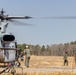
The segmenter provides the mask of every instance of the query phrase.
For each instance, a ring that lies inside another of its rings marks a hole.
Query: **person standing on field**
[[[64,66],[67,65],[68,67],[68,61],[67,57],[67,53],[66,51],[63,58],[64,60]]]
[[[29,46],[26,46],[24,50],[25,58],[25,66],[28,67],[29,67],[29,62],[31,54],[31,50],[30,50]]]
[[[73,51],[74,57],[75,65],[76,67],[76,49],[74,49]]]

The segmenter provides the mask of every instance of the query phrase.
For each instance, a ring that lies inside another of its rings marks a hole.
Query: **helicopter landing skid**
[[[17,65],[15,65],[15,62],[10,63],[7,67],[0,72],[0,74],[4,73],[9,73],[11,71],[12,74],[15,75],[13,74],[17,71],[13,68],[17,67],[15,68],[21,68],[22,70],[22,75],[23,75],[23,69],[24,68],[20,67],[20,65],[19,61],[15,61],[19,64]],[[7,69],[7,72],[6,71]]]

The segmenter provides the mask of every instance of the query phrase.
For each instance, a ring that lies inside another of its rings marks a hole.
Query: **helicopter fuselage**
[[[16,57],[16,51],[17,47],[16,49],[17,46],[16,41],[14,35],[13,35],[9,33],[1,33],[0,36],[0,63],[8,62],[15,61]]]

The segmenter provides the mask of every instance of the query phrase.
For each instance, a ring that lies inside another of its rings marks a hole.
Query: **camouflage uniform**
[[[76,65],[76,50],[73,50],[74,54],[74,55],[75,67]]]
[[[65,51],[64,58],[64,67],[66,63],[67,67],[68,65],[67,54]]]
[[[25,56],[25,66],[28,67],[29,67],[29,62],[31,54],[31,50],[30,49],[26,49],[24,50]]]

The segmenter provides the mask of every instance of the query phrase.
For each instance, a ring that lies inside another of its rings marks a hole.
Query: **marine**
[[[25,66],[28,67],[29,67],[29,63],[31,55],[31,51],[29,47],[30,46],[26,46],[24,50],[25,58]]]
[[[66,51],[63,58],[64,60],[64,67],[65,65],[68,66],[68,61],[67,57],[67,53]]]
[[[75,67],[76,65],[76,49],[73,50],[74,55]]]

